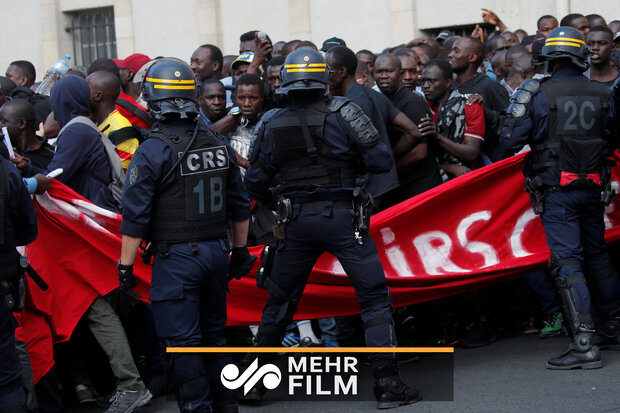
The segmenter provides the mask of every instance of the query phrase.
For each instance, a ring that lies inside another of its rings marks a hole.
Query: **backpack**
[[[111,171],[111,182],[107,186],[113,197],[115,204],[120,211],[122,211],[122,193],[126,175],[122,167],[120,158],[116,151],[115,145],[111,142],[107,136],[101,132],[93,122],[88,118],[84,116],[79,116],[74,118],[61,129],[58,136],[60,136],[65,129],[71,125],[76,124],[83,124],[89,126],[98,133],[103,144],[107,158],[109,162]]]

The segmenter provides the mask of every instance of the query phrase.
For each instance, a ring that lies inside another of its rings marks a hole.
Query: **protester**
[[[505,158],[508,154],[499,146],[498,133],[501,122],[501,113],[508,107],[508,93],[499,83],[490,79],[483,74],[477,72],[484,58],[484,47],[479,40],[471,38],[461,38],[455,42],[449,57],[450,63],[456,76],[455,89],[462,94],[473,94],[477,95],[476,101],[484,105],[485,125],[485,131],[484,142],[480,150],[493,162]]]
[[[202,82],[200,88],[199,103],[200,107],[199,111],[200,115],[206,126],[210,126],[225,116],[226,98],[226,91],[224,85],[216,78],[211,78]]]
[[[477,103],[470,105],[466,104],[467,98],[456,91],[451,91],[452,77],[452,68],[448,62],[441,60],[430,60],[424,69],[421,81],[424,92],[433,114],[432,118],[427,115],[419,124],[421,133],[438,144],[443,152],[439,155],[440,167],[451,177],[456,177],[468,172],[475,167],[485,135],[485,120],[482,106]]]
[[[611,86],[620,74],[619,70],[613,68],[611,64],[611,57],[613,50],[613,34],[610,29],[605,26],[600,25],[592,28],[587,35],[587,45],[590,55],[590,66],[588,70],[588,78]]]
[[[398,203],[417,195],[442,183],[436,156],[429,148],[428,138],[419,138],[412,151],[408,154],[396,160],[399,182],[399,186],[392,195],[394,203]],[[399,58],[391,54],[381,54],[375,61],[374,77],[381,92],[389,98],[396,108],[406,115],[415,124],[420,124],[423,118],[431,113],[424,99],[415,93],[411,93],[408,89],[401,85],[402,70]],[[391,147],[398,143],[392,139],[400,136],[399,132],[393,131],[389,132]]]
[[[151,60],[148,56],[139,53],[135,53],[122,60],[115,59],[114,62],[118,68],[118,76],[121,80],[122,86],[122,90],[116,102],[116,108],[122,116],[129,120],[132,125],[146,129],[151,129],[152,120],[144,108],[138,101],[140,98],[141,92],[138,83],[134,82],[135,76],[141,68]],[[89,75],[95,71],[106,69],[94,67],[89,67]],[[114,74],[114,70],[106,70],[109,71]]]
[[[116,108],[116,103],[120,93],[121,81],[109,72],[100,71],[91,73],[86,79],[89,85],[91,98],[90,103],[93,110],[94,119],[101,132],[105,134],[116,147],[116,152],[121,159],[122,168],[126,171],[137,148],[142,137],[138,131]]]

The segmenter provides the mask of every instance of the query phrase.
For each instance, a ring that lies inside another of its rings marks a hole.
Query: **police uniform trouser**
[[[545,199],[545,210],[541,216],[548,246],[552,254],[555,254],[558,260],[559,271],[558,276],[566,280],[580,314],[589,315],[592,307],[591,292],[601,317],[606,318],[620,315],[620,281],[613,269],[604,238],[604,222],[600,191],[589,189],[569,189],[549,192]],[[586,328],[594,328],[593,321],[584,322]],[[586,277],[591,290],[589,291],[586,282]]]
[[[322,211],[299,212],[299,204],[294,204],[294,217],[286,229],[286,241],[280,242],[275,258],[271,277],[275,283],[291,297],[291,301],[283,302],[271,294],[263,314],[257,340],[259,346],[279,346],[285,333],[286,327],[291,321],[314,264],[323,252],[328,251],[338,259],[353,284],[361,307],[361,315],[365,325],[365,337],[367,346],[379,347],[396,346],[391,304],[385,276],[374,241],[368,234],[363,236],[363,245],[355,240],[350,209],[332,209],[328,203]],[[394,357],[389,354],[372,354],[370,357],[374,367],[381,367],[391,362]]]
[[[203,346],[225,346],[224,332],[226,320],[226,300],[228,253],[225,243],[221,240],[209,242],[187,243],[172,245],[168,257],[155,256],[152,277],[150,295],[157,334],[166,346],[178,347]],[[235,393],[224,388],[220,381],[220,370],[231,360],[215,355],[179,354],[171,356],[172,368],[176,382],[178,403],[182,412],[210,412],[211,402],[235,402]]]
[[[4,297],[0,297],[0,413],[22,411],[26,404],[26,398],[24,390],[21,383],[21,365],[16,351],[14,331],[16,326],[15,320],[7,305]]]

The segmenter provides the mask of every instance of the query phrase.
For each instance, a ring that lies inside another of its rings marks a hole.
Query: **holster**
[[[356,187],[353,191],[353,224],[356,234],[362,235],[369,233],[372,202],[372,197],[366,190],[359,187]]]
[[[257,271],[256,276],[257,287],[268,290],[274,298],[282,302],[286,302],[290,300],[290,296],[277,285],[271,278],[272,269],[277,247],[277,243],[274,244],[266,245],[261,254],[261,265]]]
[[[292,201],[288,198],[279,198],[276,205],[276,225],[273,226],[273,233],[275,238],[282,241],[285,239],[285,228],[287,223],[292,219],[293,213]]]
[[[610,205],[611,201],[615,199],[616,201],[616,208],[618,208],[618,203],[616,190],[612,187],[610,179],[604,187],[601,193],[601,200],[602,204],[606,207],[606,206]]]
[[[0,281],[0,296],[6,303],[9,310],[17,313],[22,311],[24,307],[25,279],[25,274],[22,272],[14,277]]]
[[[542,214],[544,211],[544,204],[545,192],[543,189],[542,179],[538,175],[533,177],[525,177],[525,191],[528,193],[534,213],[538,215]]]
[[[260,256],[261,264],[259,268],[256,273],[256,279],[257,287],[263,289],[267,289],[266,282],[267,278],[269,278],[271,274],[276,247],[277,244],[271,244],[265,246]]]

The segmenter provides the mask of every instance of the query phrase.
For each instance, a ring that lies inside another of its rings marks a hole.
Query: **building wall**
[[[273,41],[297,39],[312,40],[320,47],[324,40],[333,36],[342,37],[353,50],[364,48],[379,52],[386,47],[408,42],[428,30],[440,27],[475,24],[481,22],[481,7],[495,11],[510,29],[521,28],[533,34],[537,18],[546,13],[560,18],[570,12],[599,13],[609,20],[620,19],[620,11],[615,0],[591,0],[586,3],[580,0],[518,0],[511,2],[500,0],[217,0],[178,0],[173,3],[161,0],[20,0],[3,4],[4,35],[0,55],[0,71],[4,70],[12,60],[28,59],[36,66],[39,80],[59,56],[73,54],[72,37],[65,29],[70,23],[69,12],[96,7],[114,7],[118,57],[122,58],[134,52],[141,52],[153,57],[161,55],[174,56],[187,60],[198,45],[208,43],[219,45],[225,54],[238,54],[238,38],[241,33],[255,29],[267,31]]]

